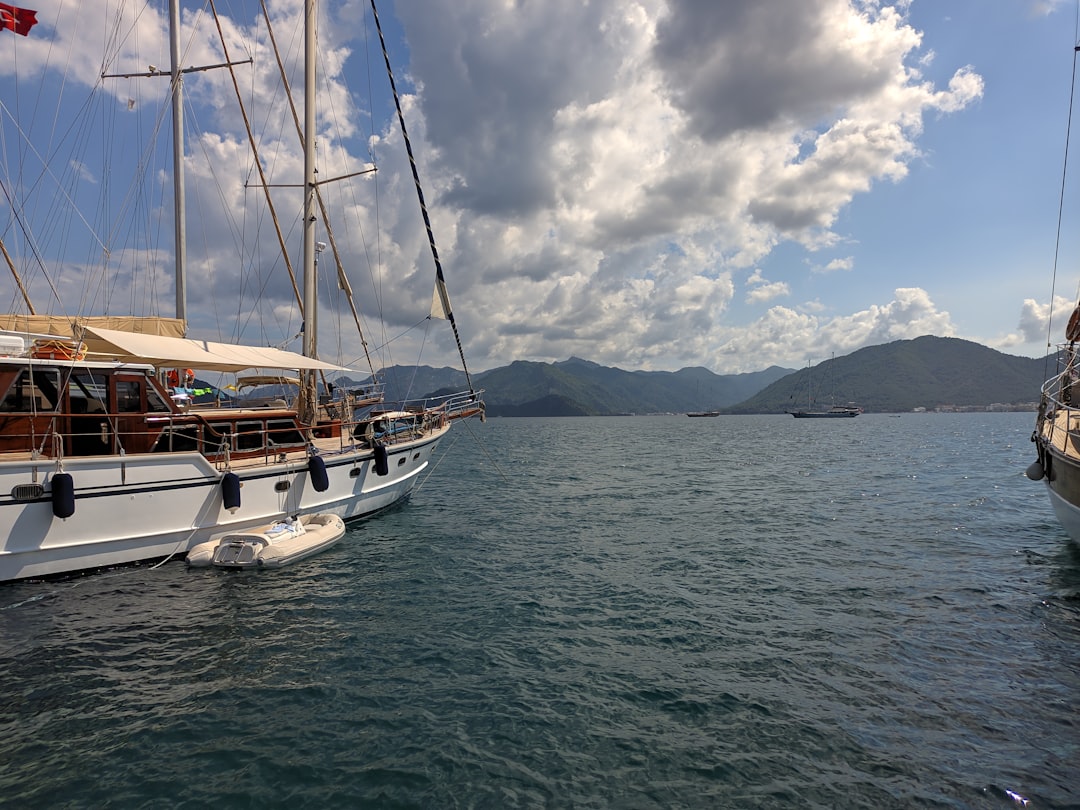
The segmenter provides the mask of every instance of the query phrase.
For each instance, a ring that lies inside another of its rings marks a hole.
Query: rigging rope
[[[1061,244],[1061,234],[1068,165],[1068,151],[1071,138],[1071,127],[1075,97],[1077,58],[1077,54],[1080,50],[1080,45],[1075,45],[1074,49],[1069,103],[1067,121],[1060,196],[1052,275],[1052,283],[1050,301],[1050,312],[1047,321],[1047,351],[1044,357],[1044,378],[1048,370],[1050,354],[1050,349],[1052,345],[1051,332],[1059,255]],[[1077,5],[1077,21],[1080,22],[1080,1]]]
[[[370,0],[371,7],[398,116],[420,206],[436,270],[436,276],[448,322],[450,322],[471,394],[474,389],[466,362],[458,329],[445,292],[445,280],[435,241],[432,227],[424,196],[410,139],[408,135],[390,60],[374,0]]]

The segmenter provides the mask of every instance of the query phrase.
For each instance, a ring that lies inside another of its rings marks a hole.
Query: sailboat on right
[[[1077,343],[1080,339],[1080,303],[1072,312],[1066,332],[1067,342],[1059,345],[1056,356],[1047,356],[1047,367],[1054,363],[1056,370],[1043,385],[1032,439],[1036,447],[1037,459],[1027,468],[1026,475],[1031,480],[1045,482],[1052,507],[1059,521],[1073,540],[1080,543],[1080,383],[1080,367]]]
[[[825,410],[815,409],[815,402],[813,398],[812,379],[812,370],[808,360],[807,377],[807,409],[789,411],[794,418],[852,418],[862,413],[862,408],[854,404],[840,405],[833,405]]]
[[[1035,428],[1031,438],[1036,447],[1037,458],[1025,471],[1030,480],[1045,482],[1052,507],[1061,525],[1075,542],[1080,542],[1080,383],[1080,300],[1070,315],[1064,334],[1066,343],[1058,344],[1055,352],[1046,356],[1045,369],[1048,376],[1042,387]],[[1059,247],[1065,196],[1065,179],[1068,174],[1068,141],[1067,137],[1060,198],[1058,237]],[[1078,45],[1073,54],[1073,85],[1071,95],[1075,96]],[[1055,250],[1054,278],[1059,251]],[[1069,103],[1070,117],[1074,105],[1072,96]],[[1071,134],[1071,120],[1066,130]]]

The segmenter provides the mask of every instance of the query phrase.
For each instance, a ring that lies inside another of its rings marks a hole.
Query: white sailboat
[[[177,318],[101,317],[37,315],[27,296],[25,310],[0,317],[0,581],[46,576],[159,558],[183,558],[187,551],[226,532],[239,533],[294,517],[329,515],[348,521],[368,517],[407,498],[431,463],[433,453],[455,419],[483,414],[482,392],[472,391],[416,405],[395,403],[392,418],[379,411],[377,398],[350,392],[318,395],[316,374],[347,370],[318,358],[316,318],[317,167],[315,157],[315,3],[307,0],[305,44],[304,260],[303,353],[185,338],[182,155],[177,157]],[[175,369],[209,372],[298,372],[302,382],[296,402],[194,404],[183,386],[174,386],[168,372]],[[173,40],[174,131],[180,133],[178,96],[181,72]],[[432,243],[437,272],[436,297],[453,325],[441,267]],[[395,431],[373,430],[391,420],[406,427]],[[174,32],[180,18],[173,1]]]

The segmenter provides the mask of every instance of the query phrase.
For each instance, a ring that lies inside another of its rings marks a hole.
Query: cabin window
[[[168,427],[159,435],[150,452],[193,452],[199,450],[199,443],[198,428],[194,426],[185,426],[181,427]]]
[[[60,388],[59,369],[23,369],[15,382],[0,401],[0,412],[11,413],[23,413],[53,411],[57,406]]]
[[[71,409],[74,414],[100,414],[106,412],[106,392],[105,377],[95,378],[92,374],[86,373],[72,374],[68,387]]]
[[[235,439],[235,449],[238,451],[249,451],[262,449],[264,445],[264,438],[263,423],[260,421],[249,421],[245,422],[238,422],[236,426]]]
[[[289,447],[302,446],[306,444],[304,437],[291,419],[267,420],[267,444],[272,447]]]
[[[117,413],[139,413],[143,412],[141,394],[141,382],[133,380],[116,380]]]
[[[155,388],[148,386],[146,390],[147,400],[147,410],[150,412],[167,412],[171,410]]]

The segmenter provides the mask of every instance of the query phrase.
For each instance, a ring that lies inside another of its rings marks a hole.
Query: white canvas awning
[[[160,367],[188,367],[202,370],[232,372],[258,368],[338,371],[345,371],[349,369],[291,352],[273,348],[235,345],[188,338],[179,338],[147,334],[139,334],[88,326],[83,340],[89,353],[116,359],[122,362],[147,363]]]

